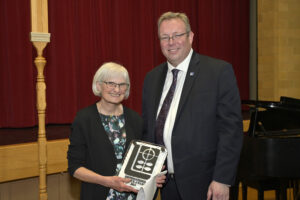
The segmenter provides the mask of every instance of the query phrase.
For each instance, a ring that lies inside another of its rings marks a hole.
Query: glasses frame
[[[189,33],[189,31],[186,32],[178,34],[175,34],[171,36],[166,36],[168,35],[164,36],[163,36],[159,38],[161,42],[166,42],[164,43],[170,42],[171,38],[173,41],[178,41],[178,39],[179,39],[186,34],[188,35]]]
[[[117,83],[110,81],[100,81],[104,83],[105,83],[107,88],[113,90],[111,89],[115,89],[118,85],[119,89],[119,90],[124,91],[126,91],[128,89],[129,85],[128,83]]]

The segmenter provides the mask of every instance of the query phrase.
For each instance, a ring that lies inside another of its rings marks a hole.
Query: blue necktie
[[[165,123],[169,110],[174,94],[176,87],[177,80],[177,76],[179,71],[178,69],[174,69],[172,70],[173,76],[173,80],[170,88],[165,98],[162,106],[158,116],[156,120],[155,132],[156,136],[156,143],[162,145],[164,145],[163,139],[163,135]]]

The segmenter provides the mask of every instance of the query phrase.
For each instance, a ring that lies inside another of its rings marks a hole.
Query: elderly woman
[[[120,170],[125,151],[132,139],[140,139],[142,131],[142,119],[136,112],[122,105],[122,101],[128,98],[130,89],[130,82],[127,70],[122,66],[113,62],[109,62],[102,65],[97,71],[94,76],[92,87],[93,93],[97,96],[101,97],[100,101],[79,111],[76,116],[71,128],[70,143],[68,151],[68,169],[71,175],[82,181],[81,190],[81,199],[92,200],[96,199],[100,200],[104,199],[115,200],[131,200],[136,198],[137,191],[133,188],[125,184],[131,181],[129,179],[116,176]],[[156,180],[158,186],[161,187],[165,177]]]

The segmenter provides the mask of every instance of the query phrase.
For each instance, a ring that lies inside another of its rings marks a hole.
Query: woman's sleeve
[[[70,142],[67,154],[68,164],[68,169],[69,173],[73,176],[74,172],[80,167],[86,167],[86,155],[87,147],[85,134],[84,123],[82,118],[81,118],[77,115],[71,127],[71,133],[69,138]]]

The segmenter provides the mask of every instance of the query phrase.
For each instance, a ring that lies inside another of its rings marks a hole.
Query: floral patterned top
[[[125,121],[124,114],[117,116],[104,115],[100,113],[102,124],[114,148],[117,161],[116,174],[118,174],[120,170],[121,169],[123,156],[125,152],[126,138]],[[128,193],[124,192],[121,193],[113,189],[110,189],[106,200],[134,200],[136,199],[136,195],[132,193]]]

